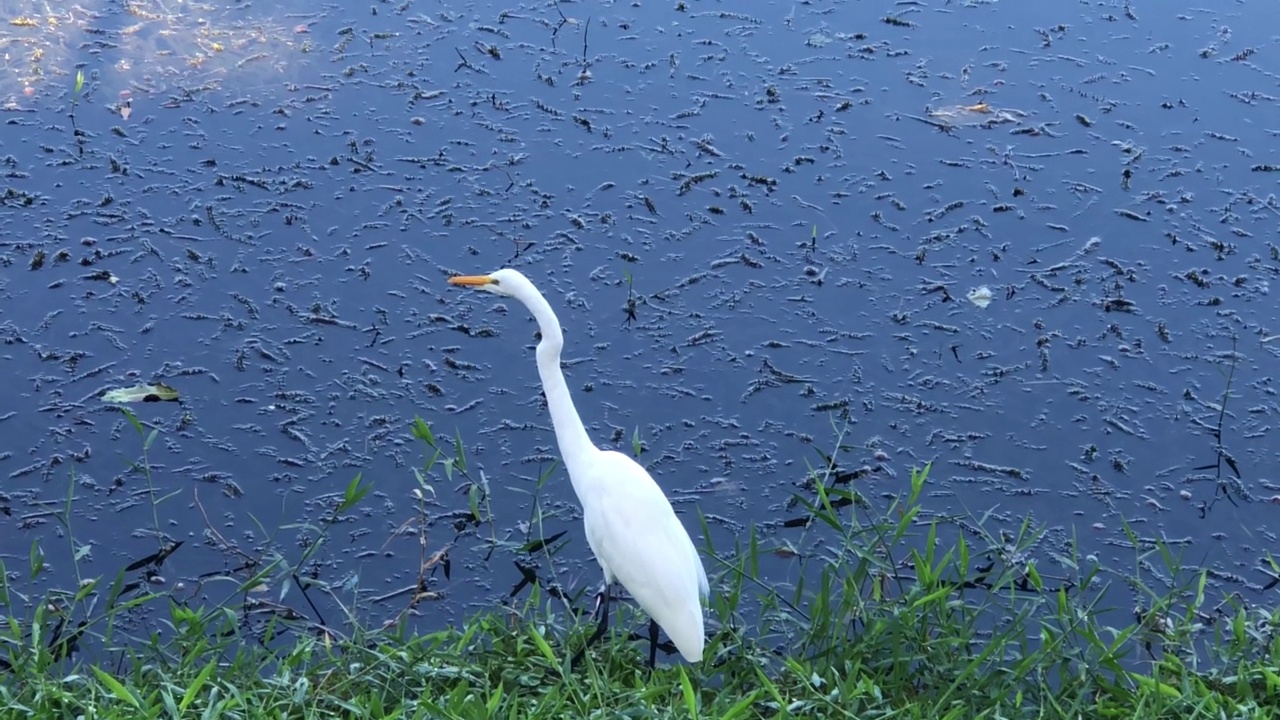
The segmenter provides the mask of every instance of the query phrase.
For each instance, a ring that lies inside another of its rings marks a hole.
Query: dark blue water
[[[911,468],[934,462],[926,509],[936,515],[991,513],[987,528],[1014,532],[1027,518],[1049,529],[1037,548],[1045,576],[1073,550],[1127,574],[1136,554],[1123,530],[1179,543],[1187,567],[1213,566],[1218,592],[1251,592],[1270,579],[1260,564],[1276,538],[1275,365],[1280,316],[1269,288],[1277,274],[1276,78],[1264,61],[1276,48],[1262,3],[1128,18],[1123,7],[1000,3],[759,4],[746,14],[721,4],[689,3],[687,9],[560,4],[513,10],[391,8],[321,16],[293,8],[137,20],[116,13],[4,30],[8,60],[0,154],[5,158],[0,323],[10,381],[3,392],[4,565],[29,590],[72,583],[71,547],[54,517],[74,485],[72,535],[86,547],[81,574],[110,576],[156,547],[155,532],[187,543],[165,562],[155,586],[222,601],[236,585],[199,575],[238,567],[246,556],[294,562],[356,472],[375,492],[338,521],[308,570],[357,605],[414,583],[420,571],[413,469],[424,461],[407,428],[420,415],[443,437],[462,436],[472,477],[490,485],[484,523],[457,534],[448,514],[470,511],[464,479],[432,470],[427,547],[452,546],[442,612],[501,598],[519,579],[513,547],[567,529],[558,580],[578,591],[598,583],[564,472],[537,483],[556,451],[533,365],[534,326],[520,306],[447,286],[446,277],[515,265],[540,284],[566,327],[569,384],[594,439],[627,450],[638,432],[650,468],[693,530],[701,511],[719,548],[754,526],[770,546],[816,539],[780,525],[799,513],[787,503],[841,438],[840,466],[874,468],[856,487],[874,500],[905,493]],[[135,431],[98,397],[107,389],[156,380],[180,389],[182,402],[134,405],[138,417],[162,431],[149,454],[159,506],[153,517]],[[763,570],[777,583],[795,580],[794,559],[771,557]],[[46,570],[32,582],[24,571],[33,543],[44,549]],[[89,79],[69,120],[76,63]],[[994,299],[982,309],[965,297],[985,285]],[[372,608],[391,617],[403,599]],[[30,52],[47,47],[34,76]]]

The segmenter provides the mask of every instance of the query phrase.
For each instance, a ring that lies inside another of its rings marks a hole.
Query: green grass
[[[519,605],[472,615],[462,625],[416,636],[410,630],[409,611],[429,595],[427,577],[443,559],[425,542],[432,479],[465,482],[470,537],[501,552],[539,553],[553,569],[564,540],[541,537],[541,503],[532,498],[531,543],[505,546],[492,533],[487,480],[467,464],[460,437],[440,442],[426,423],[416,422],[412,432],[426,450],[409,527],[422,537],[419,584],[396,621],[385,627],[362,614],[359,590],[322,584],[303,571],[327,543],[333,522],[363,502],[370,485],[356,477],[319,521],[288,529],[310,539],[290,557],[284,550],[264,551],[217,579],[227,588],[223,601],[193,607],[137,581],[137,573],[160,568],[175,545],[161,535],[164,497],[156,497],[146,454],[156,435],[126,413],[144,444],[136,469],[148,480],[159,550],[148,564],[106,579],[78,574],[84,548],[73,539],[72,488],[60,516],[67,548],[31,546],[30,579],[40,576],[46,554],[67,553],[77,569],[78,586],[27,597],[13,588],[13,567],[0,575],[0,717],[173,718],[322,718],[335,717],[474,718],[879,718],[970,720],[976,718],[1280,718],[1280,614],[1208,596],[1205,573],[1184,573],[1175,551],[1130,537],[1134,551],[1132,568],[1103,568],[1093,558],[1057,557],[1065,577],[1042,576],[1031,551],[1040,531],[1027,522],[1016,535],[990,536],[981,518],[926,519],[921,503],[930,468],[915,470],[894,501],[878,509],[859,494],[857,476],[838,466],[843,444],[811,471],[808,486],[793,502],[794,528],[767,540],[750,531],[736,546],[703,548],[713,585],[706,658],[694,667],[670,658],[652,673],[645,667],[646,645],[627,636],[643,619],[622,609],[609,636],[574,673],[566,662],[591,630],[556,593],[535,583]],[[311,597],[320,594],[346,611],[340,624],[321,625]],[[291,606],[253,598],[262,585],[297,587]],[[792,584],[779,585],[762,576],[761,566],[789,562]]]

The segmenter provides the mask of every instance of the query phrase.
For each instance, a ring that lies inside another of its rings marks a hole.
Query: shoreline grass
[[[645,666],[644,647],[627,633],[643,626],[634,608],[620,612],[612,631],[575,673],[567,662],[592,629],[555,584],[534,576],[521,604],[474,613],[460,626],[415,636],[405,618],[417,603],[430,597],[426,576],[448,559],[425,544],[432,476],[469,482],[467,520],[483,542],[482,524],[491,527],[487,481],[468,467],[460,437],[442,443],[420,420],[412,430],[427,452],[413,497],[422,554],[417,584],[394,623],[374,626],[349,589],[325,586],[300,572],[326,541],[334,519],[361,503],[369,488],[358,476],[334,502],[331,515],[303,528],[313,540],[293,559],[269,553],[218,580],[235,585],[226,602],[195,606],[129,578],[159,567],[176,548],[162,537],[158,553],[110,580],[79,574],[75,591],[50,589],[38,598],[19,596],[9,583],[11,567],[0,573],[0,717],[173,718],[492,718],[642,717],[647,718],[1179,718],[1280,718],[1280,613],[1247,606],[1239,598],[1208,599],[1206,572],[1185,574],[1174,549],[1130,536],[1135,568],[1127,575],[1080,556],[1056,559],[1071,571],[1063,577],[1043,577],[1032,557],[1039,530],[1027,522],[1013,537],[993,537],[980,519],[925,519],[921,502],[930,468],[912,471],[910,483],[887,507],[876,510],[856,490],[857,473],[846,472],[828,455],[797,500],[799,540],[784,550],[800,571],[793,586],[771,585],[758,571],[769,550],[753,529],[732,548],[702,547],[713,582],[705,660],[691,667],[669,653],[651,674]],[[268,580],[297,586],[302,610],[252,597],[252,589]],[[339,628],[324,624],[309,594],[320,592],[347,610]],[[158,506],[145,454],[156,435],[126,413],[144,443],[139,467]],[[70,497],[61,516],[73,562],[79,562]],[[555,537],[520,548],[554,566]],[[39,574],[45,552],[68,552],[36,545],[30,558],[32,578]],[[1134,610],[1114,607],[1117,597],[1134,598]],[[138,617],[145,614],[158,630],[140,630]]]

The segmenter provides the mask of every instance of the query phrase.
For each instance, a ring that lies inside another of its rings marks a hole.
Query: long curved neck
[[[590,440],[572,400],[561,366],[561,353],[564,341],[560,323],[548,302],[540,294],[524,301],[537,322],[542,338],[536,349],[537,366],[543,386],[560,452],[578,496],[582,497],[582,489],[577,487],[578,468],[590,455],[598,450]]]

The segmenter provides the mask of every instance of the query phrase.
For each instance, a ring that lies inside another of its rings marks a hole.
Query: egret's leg
[[[592,619],[598,622],[599,620],[599,614],[604,606],[606,596],[608,592],[608,585],[606,584],[595,594],[595,603],[591,615]]]
[[[651,670],[655,668],[656,662],[657,644],[659,633],[659,627],[655,620],[651,619],[649,626],[650,652],[649,655],[649,667]]]
[[[596,610],[599,615],[599,622],[596,629],[587,641],[586,646],[590,645],[602,637],[606,632],[608,628],[609,616],[609,608],[611,600],[610,590],[610,586],[606,583],[597,595],[597,601]]]
[[[609,616],[610,592],[609,584],[607,582],[597,596],[596,612],[599,612],[599,621],[596,629],[583,646],[574,656],[569,664],[571,669],[579,662],[590,645],[601,638],[607,632]]]

